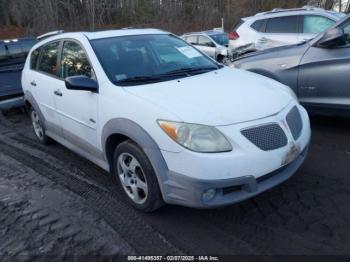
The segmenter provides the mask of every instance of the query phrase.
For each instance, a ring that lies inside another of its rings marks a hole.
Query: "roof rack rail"
[[[36,39],[39,41],[40,41],[46,38],[57,35],[62,34],[66,31],[63,30],[56,30],[58,31],[54,31],[46,33],[37,37]]]
[[[266,15],[276,13],[284,12],[299,11],[315,11],[320,10],[318,11],[322,11],[326,10],[318,7],[310,6],[304,6],[300,8],[289,8],[291,9],[275,8],[270,11],[264,12],[262,12],[255,15],[257,16],[262,15]]]

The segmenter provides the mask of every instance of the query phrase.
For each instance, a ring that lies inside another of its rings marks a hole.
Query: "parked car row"
[[[305,6],[306,7],[291,9],[275,9],[271,11],[258,14],[254,16],[243,18],[233,31],[229,33],[230,42],[230,46],[235,49],[245,46],[251,46],[247,51],[265,50],[269,48],[300,43],[311,39],[329,28],[345,16],[345,14],[313,7]]]
[[[310,112],[314,113],[332,115],[350,116],[350,79],[349,75],[350,69],[350,17],[349,16],[339,21],[324,33],[322,33],[313,39],[294,45],[275,48],[259,52],[252,53],[241,57],[234,61],[233,67],[248,70],[276,80],[291,87],[301,102]]]

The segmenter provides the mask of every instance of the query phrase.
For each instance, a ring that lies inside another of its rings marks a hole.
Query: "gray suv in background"
[[[219,62],[224,62],[225,58],[226,60],[230,54],[229,47],[229,41],[228,34],[222,31],[212,30],[213,31],[208,31],[184,34],[181,38],[193,45],[198,49],[207,55]]]
[[[311,112],[332,115],[341,115],[350,116],[350,14],[324,33],[319,35],[313,39],[300,44],[289,46],[273,48],[268,50],[253,53],[241,57],[233,62],[233,67],[248,70],[276,80],[285,84],[292,88],[298,97],[301,103]]]

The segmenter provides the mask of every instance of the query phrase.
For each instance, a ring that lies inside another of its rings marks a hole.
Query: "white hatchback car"
[[[60,34],[43,40],[34,46],[29,55],[22,74],[22,82],[27,106],[30,112],[35,134],[42,143],[47,143],[51,138],[80,154],[116,176],[127,197],[136,208],[148,212],[155,210],[164,203],[177,204],[191,207],[206,208],[228,205],[249,198],[277,185],[292,176],[302,163],[306,155],[311,135],[308,115],[288,87],[267,78],[248,72],[224,67],[201,53],[181,39],[169,33],[153,29],[137,30],[133,29],[89,33],[85,32]]]
[[[260,13],[254,16],[243,18],[240,24],[229,34],[230,42],[230,47],[234,49],[246,49],[246,51],[262,50],[275,47],[286,45],[296,44],[310,39],[329,28],[339,20],[345,16],[345,14],[313,7],[307,6],[302,8],[288,9],[275,9],[271,11]]]

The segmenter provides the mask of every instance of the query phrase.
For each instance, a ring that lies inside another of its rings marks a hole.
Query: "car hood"
[[[202,124],[214,126],[228,125],[258,119],[270,116],[279,112],[288,105],[292,98],[283,85],[273,80],[245,71],[225,67],[225,68],[215,71],[178,80],[140,86],[134,86],[124,87],[127,92],[146,100],[175,115],[182,121],[192,123]]]
[[[286,45],[275,47],[269,48],[264,50],[251,52],[243,55],[237,58],[234,62],[238,61],[242,59],[249,58],[256,56],[268,54],[272,54],[278,52],[286,50],[291,51],[289,50],[297,49],[301,46],[308,46],[307,43],[309,42],[304,42],[300,43],[291,45]]]

